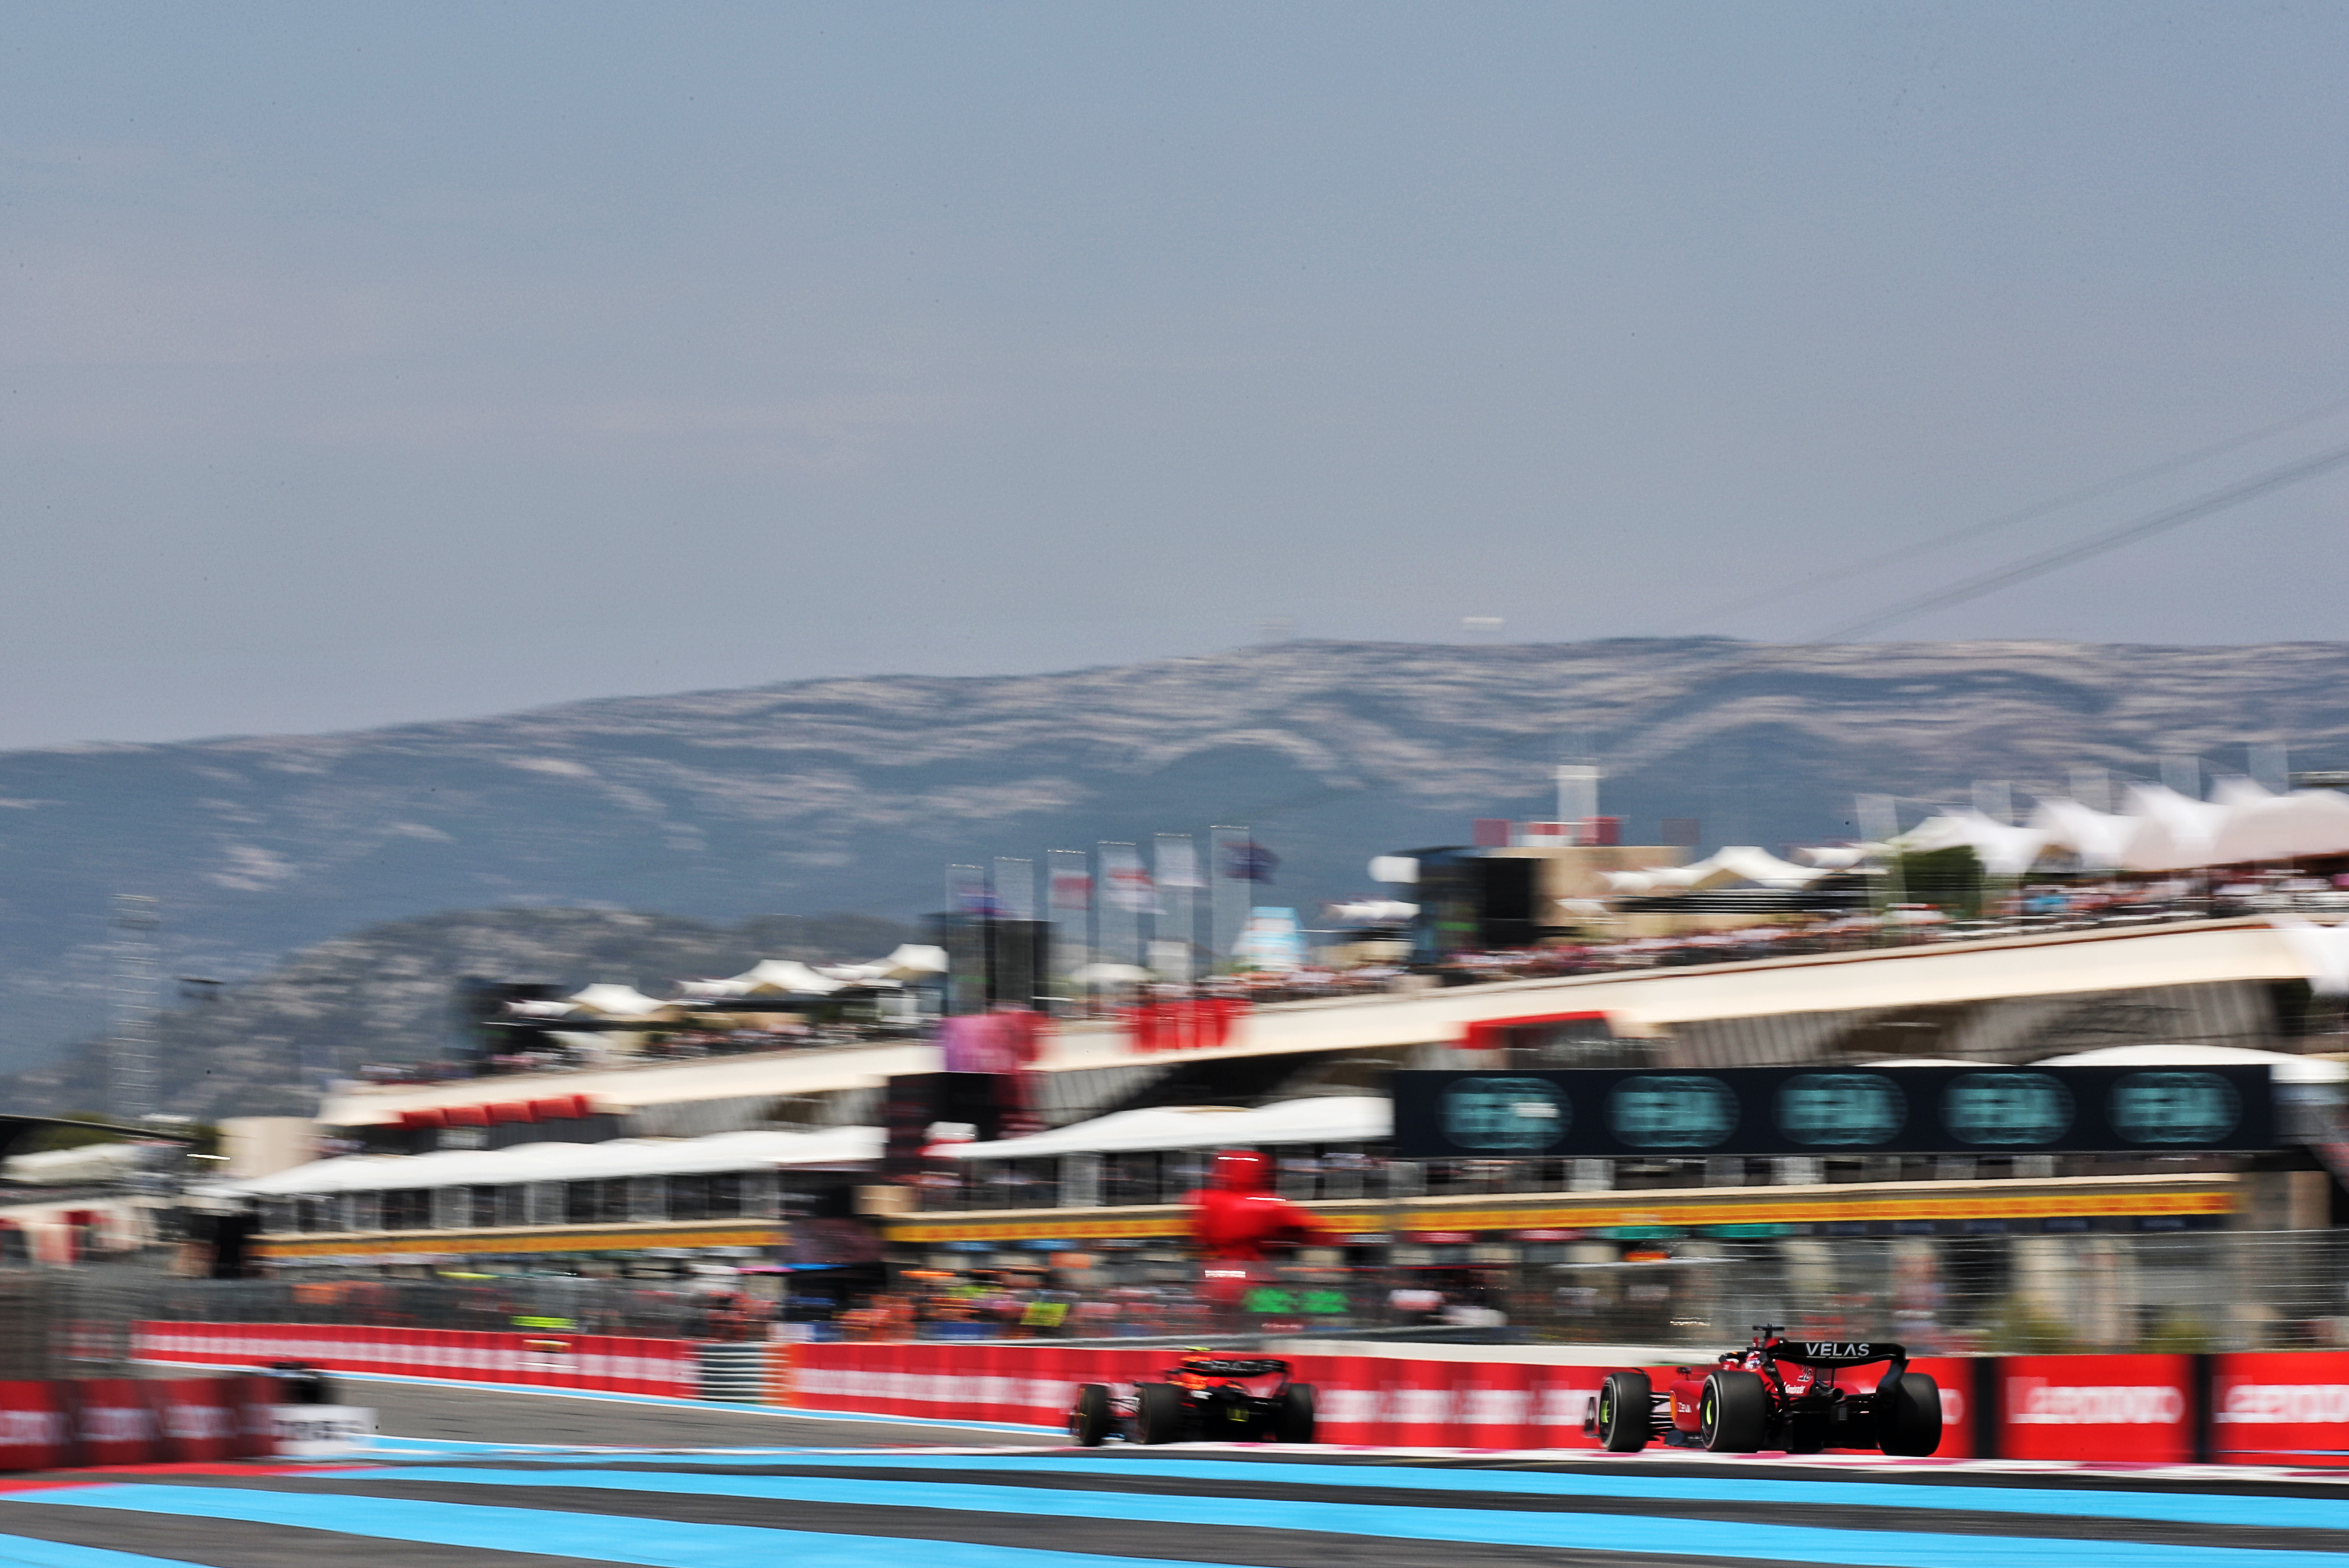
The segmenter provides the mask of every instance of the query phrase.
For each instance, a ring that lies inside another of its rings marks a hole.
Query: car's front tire
[[[1710,1373],[1703,1385],[1700,1403],[1700,1434],[1705,1449],[1716,1452],[1758,1452],[1767,1436],[1771,1411],[1767,1385],[1756,1373],[1726,1368]]]
[[[1595,1434],[1607,1451],[1633,1452],[1643,1449],[1651,1438],[1651,1382],[1643,1372],[1621,1371],[1610,1374],[1602,1382],[1596,1402]]]
[[[1108,1386],[1097,1384],[1081,1385],[1068,1417],[1068,1428],[1071,1441],[1078,1446],[1101,1446],[1113,1428],[1114,1423]]]

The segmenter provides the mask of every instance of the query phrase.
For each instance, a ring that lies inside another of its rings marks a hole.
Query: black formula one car
[[[1185,1355],[1177,1366],[1160,1374],[1160,1381],[1136,1383],[1132,1397],[1119,1397],[1109,1384],[1082,1384],[1067,1420],[1071,1441],[1081,1446],[1099,1446],[1113,1434],[1143,1444],[1207,1439],[1310,1443],[1315,1439],[1315,1387],[1290,1380],[1291,1364],[1278,1359],[1224,1357],[1202,1351]]]
[[[1782,1341],[1779,1325],[1758,1325],[1748,1349],[1723,1353],[1709,1371],[1682,1366],[1666,1392],[1655,1393],[1647,1374],[1633,1369],[1610,1373],[1587,1407],[1582,1430],[1612,1451],[1635,1452],[1652,1441],[1719,1452],[1780,1451],[1812,1454],[1826,1449],[1875,1449],[1895,1456],[1930,1456],[1940,1444],[1941,1417],[1939,1389],[1930,1376],[1908,1371],[1904,1347],[1889,1343]],[[1837,1380],[1838,1370],[1878,1363],[1889,1364],[1870,1390],[1847,1386]]]
[[[279,1403],[292,1405],[330,1405],[336,1403],[336,1389],[325,1373],[311,1364],[295,1360],[269,1362],[258,1374],[278,1381]]]

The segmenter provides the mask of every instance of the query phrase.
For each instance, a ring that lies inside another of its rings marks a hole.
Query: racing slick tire
[[[1292,1384],[1285,1390],[1272,1424],[1274,1437],[1278,1442],[1310,1444],[1316,1440],[1316,1401],[1314,1385]]]
[[[1071,1441],[1078,1446],[1101,1446],[1116,1427],[1108,1386],[1101,1384],[1081,1385],[1067,1420]]]
[[[1717,1452],[1756,1452],[1767,1438],[1772,1410],[1767,1385],[1758,1374],[1736,1369],[1721,1369],[1709,1374],[1702,1388],[1699,1411],[1701,1438],[1706,1450]]]
[[[1877,1417],[1881,1450],[1888,1455],[1920,1457],[1933,1455],[1940,1444],[1942,1428],[1940,1397],[1933,1378],[1918,1372],[1905,1372],[1889,1388],[1878,1390]]]
[[[1621,1371],[1610,1374],[1603,1380],[1596,1400],[1595,1434],[1605,1450],[1634,1453],[1645,1448],[1651,1437],[1651,1382],[1642,1371]]]
[[[1161,1444],[1183,1440],[1187,1414],[1182,1390],[1173,1384],[1157,1383],[1138,1385],[1135,1428],[1137,1440],[1143,1444]]]

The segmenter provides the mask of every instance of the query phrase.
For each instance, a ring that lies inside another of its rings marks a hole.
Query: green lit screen
[[[2265,1149],[2276,1146],[2271,1090],[2264,1067],[2144,1069],[1985,1065],[1981,1067],[1728,1069],[1716,1071],[1468,1070],[1400,1072],[1394,1075],[1397,1154],[1404,1158],[1918,1152],[2095,1152]]]

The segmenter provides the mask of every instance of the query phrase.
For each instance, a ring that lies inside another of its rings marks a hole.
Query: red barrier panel
[[[78,1433],[81,1463],[91,1465],[150,1464],[159,1459],[156,1416],[144,1383],[137,1379],[90,1379],[78,1381]]]
[[[2211,1457],[2217,1461],[2331,1466],[2349,1463],[2349,1352],[2269,1352],[2226,1354],[2214,1358],[2210,1423]]]
[[[1458,1364],[1394,1359],[1384,1361],[1380,1368],[1383,1412],[1391,1434],[1382,1440],[1392,1445],[1408,1447],[1456,1446],[1455,1407]]]
[[[999,1423],[1021,1423],[1025,1413],[1015,1402],[1011,1393],[1016,1349],[1009,1345],[990,1345],[980,1348],[976,1386],[971,1396],[971,1418]]]
[[[1331,1443],[1371,1445],[1382,1441],[1385,1431],[1380,1358],[1361,1356],[1310,1357],[1305,1368],[1316,1385],[1318,1426],[1319,1440]]]
[[[903,1343],[869,1345],[858,1373],[864,1383],[864,1407],[884,1415],[927,1415],[926,1402],[913,1396],[923,1392],[916,1374],[909,1367],[908,1345]]]
[[[1460,1445],[1487,1449],[1515,1449],[1533,1446],[1533,1379],[1537,1368],[1528,1363],[1494,1362],[1455,1364],[1455,1433],[1451,1441]]]
[[[213,1324],[150,1322],[133,1325],[136,1355],[148,1361],[230,1366],[296,1359],[335,1372],[633,1392],[669,1397],[693,1397],[698,1390],[698,1350],[694,1342],[551,1334],[493,1333],[411,1328],[355,1328],[314,1324]],[[861,1353],[884,1346],[838,1346]]]
[[[647,1358],[647,1342],[636,1337],[616,1337],[609,1341],[612,1357],[606,1386],[615,1391],[639,1394],[661,1392],[653,1386]]]
[[[2002,1458],[2189,1463],[2193,1457],[2191,1358],[2183,1355],[2016,1356],[2002,1363],[1999,1393]]]
[[[29,1469],[64,1467],[73,1462],[74,1428],[70,1390],[57,1383],[36,1381],[0,1381],[0,1469]]]
[[[277,1381],[271,1377],[248,1376],[225,1378],[237,1418],[236,1458],[267,1457],[277,1452],[274,1410],[282,1397]]]
[[[1919,1357],[1910,1363],[1909,1370],[1932,1376],[1940,1391],[1942,1418],[1941,1441],[1935,1453],[1938,1458],[1962,1459],[1980,1457],[1975,1453],[1972,1398],[1975,1361],[1960,1357]]]
[[[1099,1352],[1067,1348],[1048,1345],[1034,1353],[1029,1399],[1032,1423],[1056,1423],[1064,1421],[1081,1383],[1104,1380],[1094,1377],[1090,1373]]]
[[[161,1458],[173,1462],[217,1461],[236,1457],[240,1434],[233,1377],[150,1380],[150,1390],[158,1397]]]

